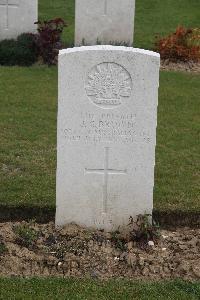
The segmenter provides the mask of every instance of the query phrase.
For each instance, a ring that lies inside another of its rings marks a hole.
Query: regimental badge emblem
[[[87,95],[92,102],[97,105],[103,108],[113,108],[122,104],[123,101],[131,96],[132,88],[132,80],[130,75],[128,71],[122,66],[118,64],[111,62],[104,62],[93,67],[90,71],[87,77],[86,83],[86,87],[85,87]]]

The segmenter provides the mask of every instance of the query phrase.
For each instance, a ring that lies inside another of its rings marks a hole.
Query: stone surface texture
[[[109,46],[87,46],[59,51],[59,94],[58,117],[57,166],[57,200],[56,225],[62,225],[72,222],[81,225],[109,230],[113,230],[129,222],[129,217],[152,212],[153,202],[154,171],[155,155],[158,94],[160,55],[150,51],[132,48]]]
[[[132,46],[133,42],[134,26],[135,4],[135,0],[76,0],[76,6],[75,29],[75,42],[76,46],[85,45],[95,45],[99,43],[103,44],[120,43],[126,43],[127,46]]]
[[[38,0],[0,0],[0,40],[7,39],[15,38],[22,33],[28,32],[35,33],[38,26],[34,24],[38,19]]]

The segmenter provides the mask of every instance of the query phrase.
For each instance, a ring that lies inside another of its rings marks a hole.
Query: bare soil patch
[[[196,73],[200,74],[200,63],[196,63],[191,61],[187,62],[179,62],[173,63],[175,62],[171,62],[168,60],[161,60],[161,70],[174,71],[180,71],[187,72]]]
[[[200,280],[200,229],[194,229],[184,228],[173,230],[161,230],[161,236],[157,243],[151,246],[142,247],[135,242],[122,243],[113,239],[113,234],[102,231],[82,228],[74,224],[70,224],[64,228],[58,228],[56,229],[53,222],[45,224],[32,224],[31,228],[36,232],[30,231],[28,238],[25,243],[17,234],[16,228],[22,225],[29,226],[26,222],[9,222],[5,223],[0,223],[0,276],[18,276],[22,277],[41,276],[53,276],[66,277],[71,276],[100,279],[117,278],[126,278],[150,280],[155,280],[181,278],[187,280]]]

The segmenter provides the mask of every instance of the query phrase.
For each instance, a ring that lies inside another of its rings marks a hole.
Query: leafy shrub
[[[3,240],[3,238],[0,234],[0,256],[4,255],[8,250]]]
[[[36,62],[38,56],[36,42],[36,35],[31,33],[26,33],[19,35],[17,39],[18,47],[18,52],[20,56],[21,60],[20,58],[21,65],[31,65]]]
[[[148,214],[143,214],[145,215],[138,215],[136,220],[135,220],[131,217],[130,216],[130,221],[126,229],[124,227],[121,231],[119,230],[116,231],[111,233],[111,241],[114,245],[114,246],[122,251],[125,251],[129,242],[132,242],[137,246],[142,249],[147,249],[149,245],[148,243],[151,242],[157,243],[160,237],[160,229],[158,223],[157,225],[153,219],[151,222],[152,216]]]
[[[8,40],[4,40],[0,42],[0,65],[4,65],[13,66],[13,65],[28,66],[32,65],[37,59],[37,50],[35,42],[35,35],[30,33],[24,33],[17,38],[17,40],[12,39]]]
[[[59,18],[58,18],[47,21],[43,21],[43,22],[39,21],[35,23],[38,24],[38,33],[36,41],[37,46],[39,54],[45,64],[52,65],[57,63],[57,58],[59,50],[62,49],[63,44],[62,46],[61,35],[65,26],[67,26],[63,19]]]
[[[9,40],[2,40],[0,43],[0,65],[6,65],[11,66],[17,64],[18,57],[17,59],[16,54],[16,52],[17,44],[15,40],[11,39]]]
[[[121,232],[117,230],[117,231],[112,232],[111,235],[111,241],[115,246],[115,248],[122,250],[120,251],[125,251],[126,249],[126,245],[128,241],[126,237],[125,237],[120,233]]]
[[[145,248],[148,244],[149,240],[155,242],[159,239],[160,235],[160,229],[158,224],[157,224],[153,219],[151,223],[149,219],[153,217],[149,214],[146,214],[142,215],[138,215],[136,220],[135,222],[131,216],[129,225],[130,227],[129,240],[137,243],[141,246],[139,247]]]
[[[193,61],[197,62],[200,61],[200,29],[187,29],[181,26],[177,28],[175,32],[169,35],[168,36],[157,40],[155,44],[155,50],[159,52],[161,56],[162,59],[169,59],[169,60],[174,62],[181,61]]]
[[[13,229],[13,230],[16,235],[16,241],[18,244],[28,248],[33,248],[36,241],[38,237],[38,232],[33,228],[31,223],[22,223],[18,225],[16,225]]]
[[[0,242],[0,256],[5,254],[7,252],[7,248],[5,244],[2,242]]]
[[[25,66],[29,66],[36,62],[40,56],[45,64],[52,65],[57,63],[57,58],[59,50],[63,47],[61,39],[61,35],[65,26],[67,26],[61,18],[57,18],[49,21],[37,22],[35,23],[38,24],[38,34],[24,33],[19,36],[16,40],[12,39],[8,40],[4,40],[0,42],[0,65],[6,65],[11,66],[16,65]]]

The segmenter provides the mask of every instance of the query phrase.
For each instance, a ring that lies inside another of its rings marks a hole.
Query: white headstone
[[[76,0],[75,25],[75,42],[76,46],[85,45],[95,45],[99,43],[103,44],[120,43],[125,43],[125,45],[132,46],[133,42],[134,25],[135,5],[135,0]]]
[[[159,71],[159,54],[149,51],[131,48],[108,46],[92,46],[61,50],[59,56],[59,89],[57,163],[57,201],[56,224],[61,225],[72,222],[82,225],[113,230],[122,225],[127,225],[130,216],[135,217],[139,214],[152,213],[156,135]]]
[[[0,40],[4,39],[8,39],[15,38],[22,33],[28,32],[32,33],[36,32],[37,26],[33,23],[38,21],[38,0],[0,0]]]

